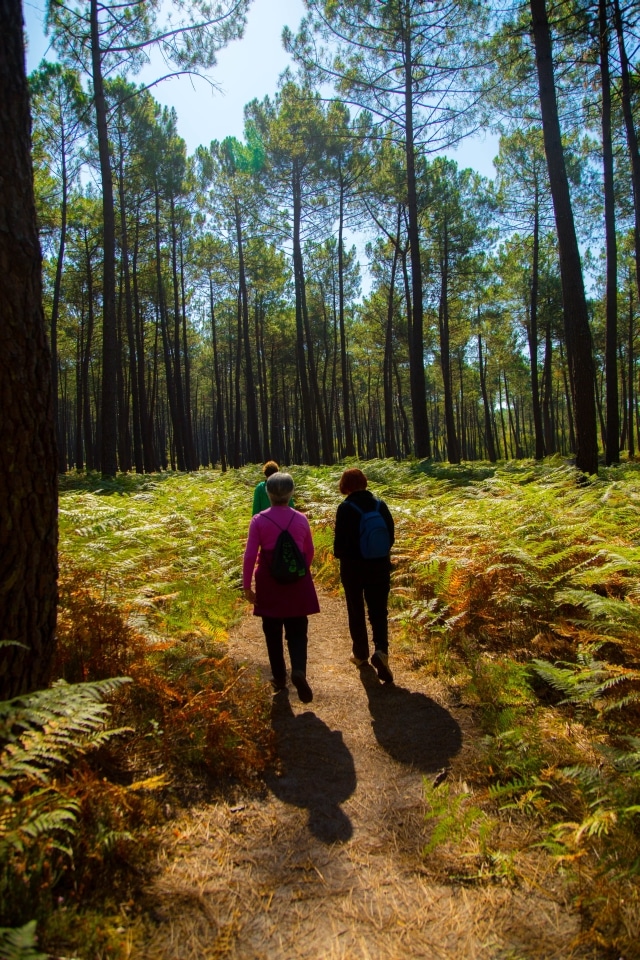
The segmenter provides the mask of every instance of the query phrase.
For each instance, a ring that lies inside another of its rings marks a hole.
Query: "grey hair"
[[[266,488],[271,504],[276,505],[288,504],[294,489],[294,481],[290,474],[283,472],[276,472],[267,478],[266,483]]]

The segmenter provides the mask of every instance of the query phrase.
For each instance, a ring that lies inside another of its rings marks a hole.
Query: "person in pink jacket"
[[[287,644],[291,666],[291,680],[304,704],[312,701],[313,694],[306,677],[308,634],[308,616],[319,612],[319,604],[310,569],[315,550],[307,517],[288,506],[295,484],[289,473],[277,472],[267,478],[266,487],[271,506],[251,518],[243,562],[243,588],[246,599],[254,605],[254,615],[261,617],[272,674],[272,683],[276,692],[285,689],[287,680],[283,646],[283,628]],[[270,574],[270,564],[276,542],[282,528],[288,530],[305,558],[308,573],[293,583],[283,584],[276,581]],[[255,590],[251,587],[255,570]]]

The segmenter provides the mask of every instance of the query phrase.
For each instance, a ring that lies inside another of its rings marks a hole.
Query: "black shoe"
[[[286,676],[285,677],[279,678],[272,677],[271,682],[272,689],[276,693],[280,692],[286,689],[287,685]]]
[[[313,693],[308,683],[304,674],[300,671],[294,671],[291,675],[291,680],[297,691],[301,702],[308,703],[313,700]]]
[[[377,673],[380,680],[386,683],[393,683],[393,675],[388,666],[388,655],[382,651],[376,650],[370,660]]]

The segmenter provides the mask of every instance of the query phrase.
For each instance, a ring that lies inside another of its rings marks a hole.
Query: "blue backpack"
[[[347,501],[360,515],[360,538],[359,543],[362,559],[379,559],[388,556],[391,548],[390,537],[386,522],[380,512],[380,501],[377,499],[373,510],[365,512],[352,501]]]

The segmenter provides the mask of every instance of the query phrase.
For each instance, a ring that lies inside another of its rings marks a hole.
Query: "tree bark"
[[[4,700],[46,685],[55,646],[57,590],[57,460],[51,374],[51,356],[46,337],[42,303],[41,256],[37,230],[32,171],[28,90],[25,69],[22,11],[20,0],[0,0],[0,211],[0,409],[0,448],[3,452],[0,473],[0,641],[8,645],[0,647],[0,699]]]
[[[535,200],[531,289],[530,294],[530,319],[528,333],[531,370],[532,399],[535,439],[535,460],[543,459],[545,452],[544,434],[540,398],[538,370],[538,308],[540,227],[539,222],[539,190],[538,177],[536,171],[535,182]]]
[[[68,209],[68,193],[69,189],[67,167],[65,129],[63,120],[61,134],[61,215],[60,236],[52,301],[50,325],[50,335],[52,378],[53,415],[56,429],[59,463],[58,469],[60,473],[65,473],[67,469],[67,459],[65,453],[65,448],[58,418],[58,372],[57,335],[60,298],[67,231]]]
[[[258,414],[255,382],[253,370],[249,324],[249,310],[241,216],[239,200],[235,196],[234,201],[234,207],[236,234],[238,249],[239,294],[241,307],[242,329],[242,341],[244,356],[245,386],[247,409],[247,425],[249,452],[249,457],[252,462],[259,462],[261,457]],[[239,342],[237,350],[242,350]]]
[[[640,152],[638,144],[638,138],[633,117],[631,83],[628,58],[624,41],[624,33],[619,0],[614,0],[614,17],[618,42],[620,62],[622,97],[622,105],[627,143],[631,167],[631,174],[634,205],[634,236],[636,267],[636,282],[639,298],[640,296]]]
[[[155,250],[157,290],[157,308],[159,312],[163,351],[165,366],[166,388],[173,431],[174,458],[177,462],[178,470],[185,470],[183,437],[182,430],[183,420],[180,416],[176,394],[176,388],[174,378],[174,366],[168,329],[168,323],[164,290],[164,279],[162,275],[160,233],[160,199],[157,184],[155,194]]]
[[[117,337],[115,250],[115,216],[110,148],[108,139],[107,110],[102,72],[102,53],[100,45],[98,10],[98,0],[91,0],[90,10],[91,28],[92,74],[102,192],[103,228],[103,323],[101,421],[100,425],[101,441],[101,459],[100,468],[104,477],[114,477],[117,471]]]
[[[217,431],[221,470],[225,472],[227,468],[227,460],[224,415],[223,395],[218,354],[218,347],[214,303],[213,282],[210,278],[210,304],[212,337],[213,369],[215,385],[215,404],[216,412],[215,419]]]
[[[390,275],[387,305],[387,315],[385,329],[385,338],[383,370],[385,456],[391,458],[396,458],[398,453],[397,449],[394,419],[393,396],[393,375],[394,371],[393,356],[393,327],[395,292],[395,281],[399,256],[401,219],[399,210],[397,234]]]
[[[320,465],[320,452],[313,414],[312,395],[309,385],[305,344],[304,301],[305,297],[304,282],[304,274],[300,236],[301,204],[300,175],[296,165],[294,165],[292,180],[293,212],[293,256],[296,314],[296,356],[301,389],[303,414],[309,461],[311,465]]]
[[[634,335],[634,314],[633,291],[631,287],[629,301],[628,342],[627,349],[628,355],[627,359],[628,367],[628,374],[627,378],[628,382],[627,412],[628,422],[628,455],[630,459],[634,457],[635,453],[634,432],[635,427],[634,406],[634,381],[635,367],[634,344],[635,340]]]
[[[483,400],[485,439],[489,461],[495,463],[497,459],[493,434],[493,430],[490,405],[486,385],[486,365],[483,359],[482,348],[482,339],[481,334],[479,331],[477,337],[478,342],[479,370],[482,400]]]
[[[545,149],[558,238],[563,300],[566,347],[576,435],[576,467],[583,472],[593,474],[598,471],[598,449],[595,402],[595,379],[591,337],[580,257],[572,210],[568,180],[566,172],[555,88],[551,33],[546,7],[546,0],[530,0]]]
[[[440,349],[444,396],[447,456],[450,463],[455,464],[460,463],[460,453],[458,440],[456,432],[452,388],[448,304],[448,287],[449,265],[447,226],[445,218],[444,230],[443,247],[440,266],[441,270],[441,284],[439,308]]]
[[[608,466],[619,462],[620,437],[617,356],[618,343],[617,288],[617,245],[615,223],[614,168],[611,108],[611,87],[609,63],[609,36],[606,0],[598,0],[602,106],[602,139],[604,186],[606,265],[606,336],[605,341],[606,407],[606,434],[605,461]]]
[[[175,198],[172,192],[170,200],[171,234],[171,257],[173,300],[173,340],[171,351],[173,362],[173,383],[175,395],[176,411],[176,416],[179,421],[179,431],[175,432],[176,445],[180,442],[180,447],[176,450],[179,469],[189,471],[193,469],[189,455],[189,441],[187,427],[186,405],[188,401],[184,393],[182,370],[181,323],[182,319],[179,292],[177,253],[177,226],[176,219]]]
[[[338,252],[339,304],[339,322],[342,396],[343,417],[345,441],[344,446],[344,456],[349,457],[355,456],[355,447],[350,412],[350,399],[349,380],[347,366],[347,357],[344,303],[344,260],[343,237],[344,215],[344,184],[341,167],[339,168],[340,174]]]
[[[133,429],[133,457],[137,473],[144,473],[144,466],[141,435],[141,422],[139,396],[139,381],[137,371],[137,358],[133,319],[133,308],[131,286],[131,276],[125,196],[125,188],[124,151],[121,134],[120,136],[119,151],[119,168],[118,187],[119,191],[122,264],[124,287],[124,304],[126,328],[127,332]]]
[[[82,390],[84,447],[85,459],[87,471],[93,471],[96,466],[96,445],[94,445],[94,432],[91,414],[90,367],[95,320],[93,282],[93,272],[88,234],[85,229],[84,242],[86,263],[87,301],[87,326],[82,364]]]
[[[410,12],[407,12],[404,29],[405,75],[405,148],[406,154],[408,231],[411,259],[412,317],[411,327],[410,378],[415,456],[422,459],[431,457],[431,444],[426,404],[426,389],[424,367],[424,319],[421,263],[415,164],[415,151],[413,121],[413,84]]]

